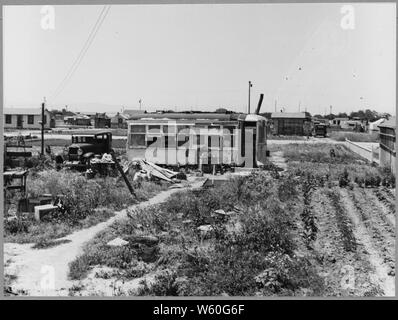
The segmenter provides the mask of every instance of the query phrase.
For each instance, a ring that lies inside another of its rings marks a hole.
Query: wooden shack
[[[307,135],[307,131],[312,129],[312,118],[310,113],[306,112],[289,113],[281,112],[276,112],[271,114],[272,125],[274,130],[272,131],[274,135]]]

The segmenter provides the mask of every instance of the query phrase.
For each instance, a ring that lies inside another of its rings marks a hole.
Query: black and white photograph
[[[228,299],[395,297],[396,173],[396,3],[231,3],[74,4],[2,5],[2,55],[3,91],[2,101],[3,161],[3,293],[5,297],[208,297]]]

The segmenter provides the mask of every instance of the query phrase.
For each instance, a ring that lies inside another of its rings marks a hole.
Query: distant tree
[[[315,118],[322,119],[325,117],[319,114],[317,114],[313,116]]]
[[[228,110],[224,108],[220,108],[216,109],[215,113],[228,113]]]
[[[336,116],[335,114],[328,114],[330,115],[326,115],[325,118],[329,120],[332,120],[337,117]]]
[[[377,111],[369,109],[365,109],[367,110],[362,110],[354,111],[350,113],[350,118],[355,118],[355,117],[366,120],[369,122],[373,122],[381,118],[383,116],[377,112]]]
[[[350,113],[350,118],[354,118],[356,117],[362,119],[366,118],[365,112],[363,110],[359,110],[359,111],[354,112],[356,111],[354,111]]]
[[[348,118],[348,117],[347,113],[343,112],[344,113],[338,113],[336,116],[336,117],[341,118]]]
[[[380,118],[378,112],[373,110],[373,111],[369,109],[366,109],[365,112],[365,116],[367,120],[371,122],[375,121]]]
[[[379,118],[386,118],[388,121],[391,116],[391,114],[387,113],[381,113],[380,115],[379,113]]]

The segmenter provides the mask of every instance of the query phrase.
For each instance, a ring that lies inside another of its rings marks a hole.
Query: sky
[[[217,108],[225,108],[239,112],[246,112],[248,105],[248,80],[253,83],[251,90],[251,110],[255,109],[260,93],[265,93],[261,112],[283,111],[288,112],[306,111],[316,114],[347,112],[368,108],[380,112],[396,113],[396,12],[395,3],[377,4],[352,4],[353,11],[343,11],[343,4],[228,4],[164,5],[112,5],[76,70],[64,85],[60,86],[84,45],[105,6],[54,6],[54,28],[43,28],[43,20],[48,22],[41,6],[6,6],[3,11],[4,107],[40,106],[45,96],[48,108],[68,107],[71,111],[120,111],[122,107],[138,110],[141,101],[142,109],[153,111],[161,109],[213,111]]]

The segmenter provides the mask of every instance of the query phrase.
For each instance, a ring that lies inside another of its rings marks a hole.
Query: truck
[[[75,169],[80,169],[84,170],[90,167],[90,161],[96,157],[101,156],[106,153],[106,154],[110,154],[112,151],[112,132],[99,132],[101,133],[78,135],[72,135],[72,143],[65,151],[63,155],[57,155],[55,159],[57,164],[62,164],[65,166]]]
[[[322,123],[318,122],[320,123],[314,123],[314,136],[321,136],[326,137],[327,133],[327,128],[326,124]]]

